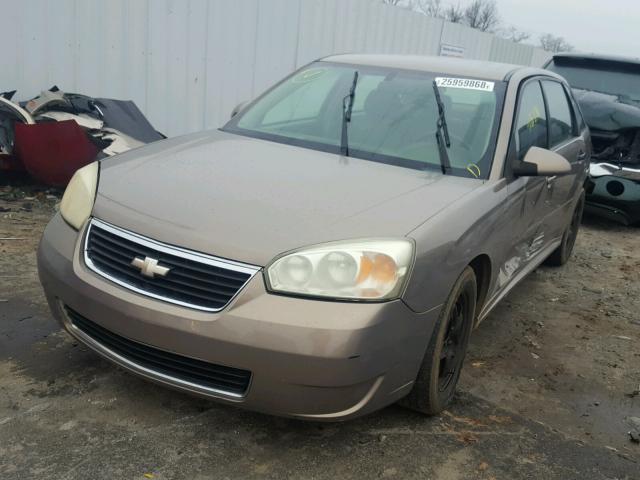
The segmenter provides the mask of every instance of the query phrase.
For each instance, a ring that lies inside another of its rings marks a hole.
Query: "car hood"
[[[640,128],[640,107],[636,104],[630,102],[625,102],[624,98],[615,95],[573,88],[574,95],[583,112],[587,125],[594,130],[607,131],[617,131],[632,128]]]
[[[160,141],[102,161],[98,192],[93,214],[103,220],[137,233],[177,246],[257,265],[264,265],[280,253],[304,246],[334,240],[370,237],[401,237],[450,204],[483,183],[477,180],[443,175],[434,171],[424,172],[215,131]]]

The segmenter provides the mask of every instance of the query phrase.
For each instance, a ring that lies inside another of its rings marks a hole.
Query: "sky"
[[[579,51],[640,57],[640,0],[496,0],[503,23],[513,25],[533,35],[526,43],[538,44],[537,38],[540,34],[547,33],[563,37]]]

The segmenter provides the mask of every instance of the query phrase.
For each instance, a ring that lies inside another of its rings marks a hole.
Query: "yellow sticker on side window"
[[[494,90],[494,82],[487,81],[483,80],[463,78],[437,77],[435,79],[437,87],[454,88],[477,90],[491,92]]]
[[[530,131],[531,130],[535,127],[541,116],[540,112],[537,106],[534,106],[528,117],[527,127]]]

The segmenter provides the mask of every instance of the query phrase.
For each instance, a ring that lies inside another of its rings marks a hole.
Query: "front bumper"
[[[265,290],[262,274],[256,275],[223,311],[217,313],[203,312],[163,302],[123,288],[89,270],[83,262],[79,250],[84,231],[80,235],[56,215],[45,230],[38,252],[39,274],[53,315],[75,337],[102,355],[134,373],[168,386],[221,401],[272,414],[321,420],[343,420],[367,413],[394,402],[410,391],[437,319],[439,308],[420,314],[413,312],[401,300],[383,303],[352,303],[310,300],[270,294]],[[122,337],[166,351],[211,363],[251,371],[251,382],[245,394],[240,396],[204,390],[148,370],[143,370],[111,353],[101,345],[73,327],[63,306],[67,306],[98,325]]]

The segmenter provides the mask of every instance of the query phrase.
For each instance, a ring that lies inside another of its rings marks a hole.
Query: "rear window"
[[[555,58],[546,68],[558,74],[565,78],[572,88],[593,91],[615,95],[632,102],[640,103],[640,65],[590,59],[575,59]]]

